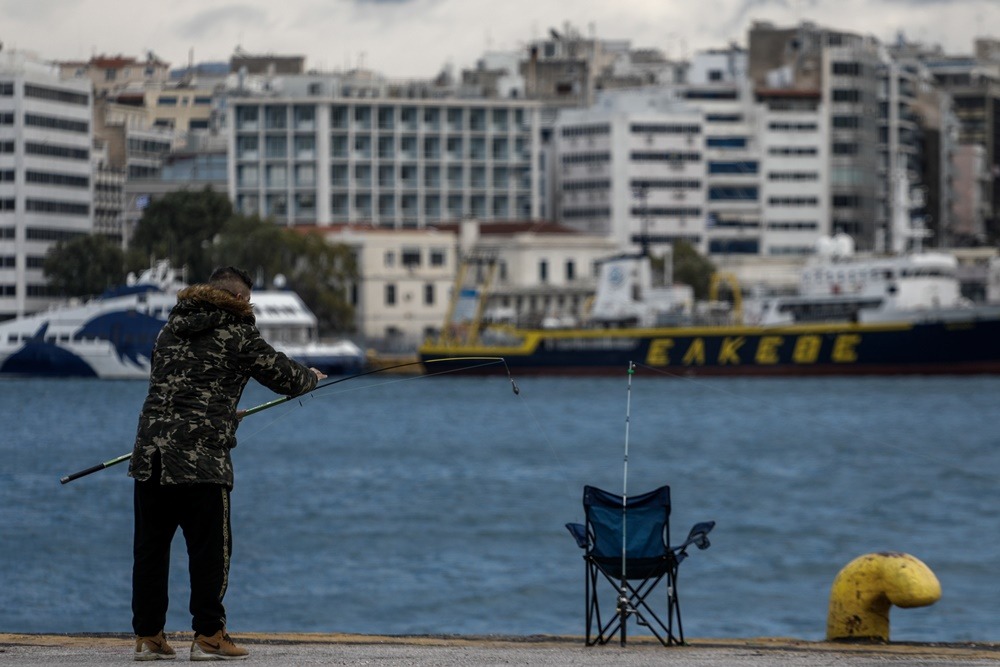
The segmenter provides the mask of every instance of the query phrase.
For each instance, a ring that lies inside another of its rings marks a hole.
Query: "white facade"
[[[829,199],[828,141],[827,118],[818,95],[775,90],[771,96],[761,100],[758,115],[758,131],[761,138],[761,196],[763,215],[762,255],[777,257],[801,257],[813,254],[818,240],[831,235]]]
[[[556,188],[558,193],[557,219],[580,232],[607,236],[622,249],[638,249],[644,236],[655,250],[681,238],[698,245],[703,241],[704,189],[702,154],[703,120],[697,109],[675,102],[659,90],[604,95],[593,108],[561,111],[555,129]]]
[[[618,253],[618,245],[606,236],[573,232],[570,228],[550,223],[480,224],[476,221],[463,221],[461,239],[462,256],[470,258],[492,258],[497,264],[496,274],[489,288],[489,298],[485,317],[495,321],[505,321],[529,327],[554,325],[571,326],[580,322],[586,315],[596,288],[599,263]],[[471,282],[482,283],[485,276],[467,276]]]
[[[61,81],[56,69],[14,52],[0,52],[0,319],[15,317],[43,309],[52,299],[42,270],[45,256],[54,243],[89,234],[93,229],[92,203],[94,192],[91,161],[92,127],[92,94],[89,80]]]
[[[538,163],[538,103],[515,100],[428,99],[400,97],[354,97],[359,91],[329,76],[281,81],[282,97],[231,98],[230,105],[229,195],[240,212],[270,217],[284,225],[352,223],[370,223],[378,227],[423,228],[437,223],[474,217],[485,220],[533,219],[540,214]],[[366,92],[382,93],[377,85]]]
[[[481,287],[487,278],[477,260],[489,256],[497,267],[490,286],[486,316],[539,325],[545,320],[574,321],[583,316],[595,289],[598,263],[616,253],[616,244],[603,237],[575,233],[570,229],[549,223],[518,222],[486,223],[466,219],[457,228],[408,230],[378,228],[367,225],[335,225],[317,228],[329,242],[351,246],[357,259],[358,281],[352,293],[356,328],[363,345],[386,352],[412,352],[422,341],[440,333],[450,310],[456,284]]]
[[[457,267],[455,233],[431,229],[403,230],[347,225],[335,225],[321,230],[328,242],[348,245],[354,250],[358,271],[358,280],[353,297],[356,328],[365,345],[387,351],[412,351],[425,338],[440,330],[445,318]]]
[[[777,91],[770,95],[751,93],[745,74],[746,53],[737,50],[709,53],[693,60],[692,73],[698,80],[678,87],[606,93],[592,109],[560,111],[555,136],[559,221],[580,231],[608,236],[623,250],[636,250],[646,237],[655,255],[674,240],[685,240],[712,257],[758,256],[796,258],[811,254],[818,238],[830,234],[830,209],[828,169],[829,131],[820,94]]]

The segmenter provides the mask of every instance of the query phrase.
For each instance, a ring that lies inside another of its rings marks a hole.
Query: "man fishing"
[[[250,302],[252,281],[246,272],[233,266],[215,270],[207,283],[190,286],[178,292],[178,300],[156,342],[152,356],[149,389],[139,419],[136,439],[128,474],[135,479],[132,611],[136,660],[174,659],[176,655],[164,636],[168,599],[168,578],[171,540],[180,526],[188,547],[190,581],[190,610],[194,635],[190,656],[192,660],[243,659],[249,651],[235,644],[227,633],[223,598],[227,589],[231,551],[230,496],[234,478],[230,449],[237,445],[235,434],[242,413],[236,407],[250,377],[277,393],[293,396],[311,391],[325,374],[291,360],[271,347],[259,334]]]

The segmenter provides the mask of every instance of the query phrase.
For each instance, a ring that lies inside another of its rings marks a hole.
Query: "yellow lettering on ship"
[[[804,335],[797,338],[793,351],[793,362],[800,364],[811,364],[817,361],[821,347],[821,337],[814,335]]]
[[[762,336],[758,345],[755,360],[757,364],[777,364],[779,360],[778,353],[778,349],[783,343],[784,339],[779,336]]]
[[[692,342],[685,354],[682,360],[684,365],[691,365],[694,363],[701,365],[705,365],[705,348],[703,338],[694,338]]]
[[[670,361],[669,356],[669,351],[674,345],[673,339],[654,339],[650,344],[647,354],[646,363],[651,366],[664,366],[669,365]]]
[[[721,366],[730,363],[736,365],[740,365],[740,359],[738,353],[739,348],[745,343],[745,337],[732,338],[726,337],[723,341],[719,353],[718,362]]]
[[[836,363],[852,363],[857,361],[857,353],[855,348],[861,342],[861,336],[856,334],[843,334],[836,337],[831,355],[832,360]]]

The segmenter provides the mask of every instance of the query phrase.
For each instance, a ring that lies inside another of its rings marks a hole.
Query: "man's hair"
[[[253,289],[253,281],[250,276],[245,270],[232,266],[216,268],[210,276],[209,283],[223,287],[228,285],[237,286],[238,283],[242,283],[248,289]]]

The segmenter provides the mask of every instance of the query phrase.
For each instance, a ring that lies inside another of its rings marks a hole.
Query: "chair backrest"
[[[621,576],[622,538],[623,527],[625,533],[626,573],[629,578],[641,578],[648,575],[649,569],[669,555],[669,535],[670,491],[669,486],[662,486],[650,492],[628,496],[623,508],[623,496],[585,485],[583,499],[588,533],[592,538],[587,554],[615,570],[617,576]]]

